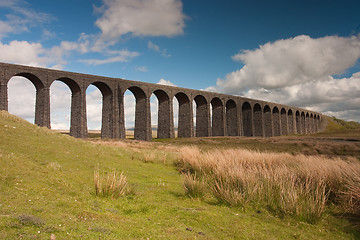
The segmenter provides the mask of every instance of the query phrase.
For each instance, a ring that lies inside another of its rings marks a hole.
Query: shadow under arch
[[[248,102],[244,102],[242,106],[242,110],[243,132],[244,136],[248,136],[249,137],[253,136],[253,127],[252,110],[251,106]]]
[[[288,121],[287,114],[285,108],[282,108],[280,112],[280,116],[281,128],[281,135],[287,135],[289,130],[288,129]]]
[[[226,119],[227,135],[230,136],[238,136],[238,123],[237,118],[238,120],[237,111],[237,106],[234,100],[231,99],[226,102]]]
[[[275,106],[272,111],[273,123],[274,136],[280,136],[281,134],[281,130],[280,117],[280,113],[278,107]]]
[[[212,132],[212,136],[224,136],[224,110],[222,101],[217,97],[216,97],[211,100],[212,112],[212,127],[211,125]]]
[[[98,88],[102,95],[102,111],[101,130],[101,138],[114,138],[113,125],[113,93],[110,87],[105,83],[99,81],[93,82],[87,86],[93,85]]]
[[[192,103],[189,98],[185,93],[181,92],[180,92],[175,95],[175,97],[179,103],[178,116],[178,137],[181,138],[189,137],[193,137],[193,114]]]
[[[262,110],[260,104],[256,103],[254,106],[253,112],[254,116],[254,136],[262,137],[263,135],[263,125],[262,114]]]
[[[171,138],[174,136],[173,123],[173,105],[168,95],[165,91],[161,90],[157,90],[152,93],[157,97],[158,101],[158,115],[157,134],[157,138]]]
[[[303,112],[301,112],[301,133],[304,134],[306,133],[306,122],[305,113]]]
[[[292,109],[289,109],[287,114],[288,126],[288,134],[293,134],[295,133],[294,128],[294,115]]]
[[[263,110],[264,118],[264,131],[265,137],[271,137],[272,135],[272,121],[271,110],[269,106],[267,105],[266,104]]]
[[[305,131],[303,131],[307,134],[310,133],[310,122],[309,113],[307,112],[305,116]]]
[[[300,112],[297,110],[295,114],[295,122],[296,122],[295,126],[296,128],[296,132],[297,134],[301,134],[302,132],[302,127],[301,129],[302,124],[301,123],[301,119]]]
[[[200,95],[197,95],[194,99],[194,100],[196,104],[196,137],[208,137],[209,135],[209,116],[210,118],[209,111],[209,107],[207,101],[204,96]]]

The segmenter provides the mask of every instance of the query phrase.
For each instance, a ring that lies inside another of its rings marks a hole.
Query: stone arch
[[[145,92],[141,88],[136,86],[133,86],[126,89],[132,92],[135,98],[135,120],[134,135],[134,139],[148,141],[146,140],[151,140],[152,136],[151,131],[151,126],[150,105],[150,99],[146,96]]]
[[[299,110],[298,112],[297,110],[295,115],[296,117],[296,132],[297,134],[301,134],[302,133],[302,129],[301,118]]]
[[[248,136],[249,137],[253,136],[253,127],[252,110],[251,106],[248,102],[244,102],[242,106],[242,110],[243,132],[244,136]]]
[[[192,107],[192,103],[189,98],[185,93],[181,92],[180,92],[175,95],[175,96],[178,101],[179,105],[178,120],[178,137],[192,137],[193,135],[193,115],[192,111],[193,111]]]
[[[281,128],[281,135],[287,135],[288,133],[288,120],[285,108],[282,108],[280,112],[280,116]]]
[[[34,123],[39,126],[44,127],[50,128],[50,95],[49,88],[44,86],[46,85],[40,79],[40,78],[35,75],[31,73],[25,72],[21,72],[12,76],[12,77],[6,80],[9,81],[13,77],[21,77],[25,78],[31,82],[34,86],[36,90],[35,105],[35,118]],[[5,109],[8,109],[7,105]]]
[[[194,100],[196,104],[196,137],[208,137],[209,135],[209,117],[210,119],[209,111],[209,107],[207,101],[204,96],[200,95],[197,95],[194,99]]]
[[[314,131],[315,133],[318,132],[318,121],[317,116],[318,115],[314,114]]]
[[[310,119],[309,115],[310,116],[308,112],[305,114],[305,131],[303,131],[307,134],[311,133],[310,132]]]
[[[224,136],[224,113],[223,102],[217,97],[216,97],[211,100],[212,112],[212,136]]]
[[[289,108],[287,116],[288,120],[288,134],[292,134],[296,133],[294,131],[294,120],[293,111],[290,109]]]
[[[238,127],[237,118],[238,120],[237,113],[237,106],[234,100],[231,99],[226,102],[226,119],[227,135],[230,136],[237,136],[238,134]]]
[[[264,131],[265,137],[271,137],[273,134],[273,130],[272,126],[273,124],[272,120],[271,111],[270,107],[267,105],[266,104],[263,110],[264,118]]]
[[[172,102],[166,92],[162,90],[157,90],[153,92],[156,97],[157,97],[158,101],[158,123],[157,138],[169,138],[173,137],[173,129]]]
[[[279,111],[278,107],[275,106],[273,109],[272,113],[273,119],[274,136],[280,136],[281,134],[280,117]]]
[[[102,96],[102,112],[101,131],[101,138],[113,138],[113,93],[111,89],[106,83],[98,81],[97,81],[90,83],[87,87],[93,85],[101,92]]]
[[[309,124],[309,133],[313,133],[314,131],[314,117],[312,113],[311,113],[309,117],[309,121],[310,119]]]
[[[254,106],[253,110],[254,118],[253,122],[254,124],[254,136],[257,136],[262,137],[263,135],[263,122],[262,109],[260,105],[261,104],[256,103]]]
[[[301,112],[301,132],[302,134],[306,134],[306,122],[305,113],[303,112]]]
[[[71,96],[70,119],[70,136],[76,137],[79,138],[85,138],[86,136],[86,114],[84,113],[84,109],[85,111],[82,93],[80,87],[77,82],[72,79],[66,77],[62,77],[55,80],[50,84],[52,84],[56,81],[60,81],[67,85],[71,92]]]

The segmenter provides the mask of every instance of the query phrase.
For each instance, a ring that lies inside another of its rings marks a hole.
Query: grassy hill
[[[266,210],[252,207],[241,208],[224,205],[211,198],[204,201],[187,197],[183,185],[183,178],[174,163],[178,157],[176,147],[158,144],[135,142],[91,142],[77,139],[35,126],[6,112],[0,112],[0,239],[50,239],[51,234],[58,239],[355,239],[360,237],[358,228],[350,221],[343,217],[337,217],[330,213],[313,225],[288,216],[279,217]],[[131,192],[120,198],[100,197],[95,194],[94,181],[94,172],[98,167],[100,174],[113,171],[122,172],[126,175]]]

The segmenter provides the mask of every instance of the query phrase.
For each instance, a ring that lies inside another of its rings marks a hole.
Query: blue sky
[[[195,0],[146,0],[46,1],[2,0],[0,4],[0,61],[36,66],[56,68],[64,70],[157,83],[162,79],[181,87],[221,92],[277,102],[307,108],[349,120],[360,121],[360,26],[360,1],[275,1]],[[54,104],[52,111],[62,112],[60,104]],[[16,85],[14,79],[13,88],[17,90],[22,83]],[[26,110],[22,109],[16,114],[20,115]],[[18,108],[17,102],[12,109]]]

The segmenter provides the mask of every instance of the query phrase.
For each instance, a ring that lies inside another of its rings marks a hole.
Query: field
[[[360,239],[358,188],[360,184],[359,172],[360,152],[360,126],[330,118],[327,130],[318,134],[302,136],[286,136],[270,138],[212,138],[190,139],[155,139],[151,142],[102,140],[95,137],[88,140],[79,140],[57,132],[35,126],[5,112],[0,112],[0,239],[7,239],[58,239]],[[295,173],[299,176],[293,183],[282,188],[270,182],[282,183]],[[224,157],[234,155],[232,159],[249,154],[254,160],[232,161]],[[282,193],[292,185],[294,198],[287,198]],[[113,194],[112,187],[122,182],[123,190]],[[249,176],[262,176],[260,181],[256,178],[239,177],[244,172]],[[297,186],[307,186],[308,191],[301,191]],[[115,173],[115,184],[110,184]],[[245,170],[253,169],[252,175]],[[105,186],[109,186],[103,191],[98,191]],[[305,174],[313,170],[315,174]],[[305,202],[313,198],[315,202]]]

